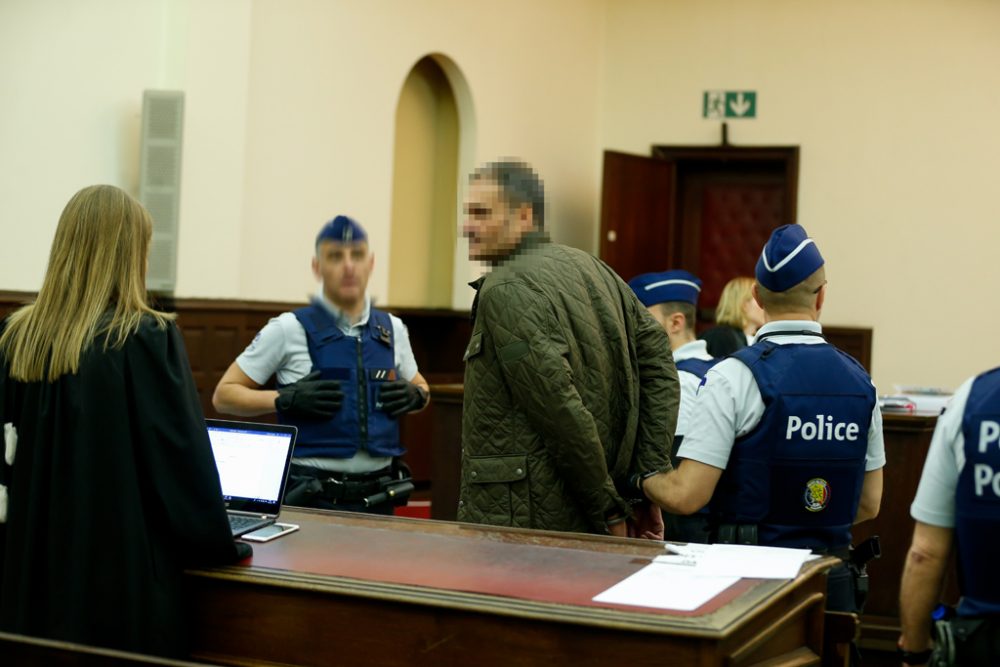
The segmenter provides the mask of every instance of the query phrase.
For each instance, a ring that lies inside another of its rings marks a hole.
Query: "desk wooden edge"
[[[621,608],[590,607],[533,601],[518,598],[325,575],[318,575],[259,567],[231,566],[217,568],[188,570],[189,576],[277,588],[356,597],[409,605],[436,607],[541,621],[584,625],[646,633],[695,637],[718,640],[726,639],[740,628],[766,614],[771,606],[782,603],[781,591],[798,586],[815,575],[828,570],[839,562],[836,558],[825,557],[805,563],[796,579],[782,581],[775,586],[761,585],[752,588],[740,596],[751,611],[742,613],[730,609],[731,605],[714,612],[698,616],[675,616],[631,610],[624,614]],[[822,596],[812,595],[796,604],[796,608],[822,602]]]

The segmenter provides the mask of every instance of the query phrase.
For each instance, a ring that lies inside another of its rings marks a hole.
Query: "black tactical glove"
[[[291,416],[320,419],[331,418],[340,407],[344,396],[338,380],[320,380],[320,371],[314,371],[298,381],[279,389],[275,404],[276,410]]]
[[[398,417],[406,413],[421,409],[427,402],[428,396],[426,392],[412,383],[404,380],[382,382],[379,393],[378,399],[380,408],[394,418]]]

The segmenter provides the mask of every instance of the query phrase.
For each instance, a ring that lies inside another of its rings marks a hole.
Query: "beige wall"
[[[953,388],[965,377],[1000,362],[995,332],[1000,328],[1000,310],[994,304],[1000,229],[993,187],[1000,174],[1000,137],[994,116],[1000,105],[1000,3],[987,1],[909,0],[823,3],[768,0],[609,2],[602,128],[602,146],[647,155],[651,143],[708,144],[719,142],[719,122],[701,119],[701,94],[708,89],[758,90],[758,119],[730,122],[730,142],[739,145],[800,145],[799,221],[816,238],[828,262],[829,294],[823,320],[831,324],[874,326],[873,375],[879,390],[891,391],[894,383],[939,384]]]
[[[503,155],[517,155],[535,164],[547,181],[559,222],[552,228],[556,239],[586,247],[593,233],[599,173],[598,155],[599,79],[604,9],[602,0],[511,0],[503,3],[448,0],[79,0],[4,0],[0,5],[0,216],[6,242],[0,246],[0,289],[37,290],[60,209],[76,189],[95,182],[109,182],[137,192],[139,115],[143,88],[181,89],[186,95],[178,296],[297,300],[314,291],[309,263],[314,235],[324,222],[339,212],[355,215],[369,230],[378,257],[370,291],[384,304],[387,299],[395,108],[404,81],[412,66],[425,55],[438,52],[454,60],[466,82],[476,116],[465,125],[474,129],[473,140],[462,147],[465,165]],[[463,284],[479,270],[463,260],[456,265],[454,306],[468,306],[472,292]]]
[[[186,91],[184,159],[181,188],[178,275],[179,295],[231,297],[239,295],[240,249],[250,8],[250,0],[85,0],[77,3],[58,0],[5,0],[0,5],[0,221],[4,242],[0,244],[0,289],[36,290],[41,282],[55,225],[62,207],[77,189],[95,183],[112,183],[137,195],[142,90],[149,88]]]
[[[700,119],[701,93],[716,88],[758,90],[759,119],[730,124],[733,143],[801,145],[800,220],[818,240],[829,261],[830,293],[825,322],[875,327],[875,380],[886,391],[895,381],[955,385],[965,376],[1000,361],[994,338],[1000,315],[989,300],[1000,227],[990,193],[1000,167],[1000,138],[993,119],[1000,104],[1000,4],[992,0],[887,0],[826,3],[773,0],[509,0],[505,2],[442,0],[5,0],[0,3],[0,181],[0,289],[37,290],[58,212],[75,189],[98,181],[137,190],[139,112],[143,88],[179,88],[187,93],[178,282],[178,296],[293,300],[313,291],[308,258],[319,225],[340,211],[354,215],[368,227],[379,258],[370,288],[382,303],[387,303],[395,110],[402,85],[413,64],[430,52],[451,57],[467,84],[473,137],[461,146],[465,165],[508,154],[533,162],[546,181],[555,239],[594,250],[599,201],[600,153],[603,147],[646,154],[651,143],[709,144],[718,141],[718,123]],[[454,306],[466,306],[472,294],[462,283],[479,269],[456,262]]]
[[[395,112],[400,90],[410,69],[424,54],[441,53],[455,61],[467,81],[476,113],[475,162],[513,153],[535,164],[546,179],[556,208],[563,214],[554,234],[564,241],[587,245],[592,235],[599,175],[597,129],[599,104],[598,67],[601,56],[603,3],[571,0],[492,2],[412,1],[348,2],[269,0],[254,3],[242,259],[245,267],[240,288],[242,295],[266,299],[300,297],[311,284],[306,263],[317,225],[336,212],[352,214],[367,226],[377,253],[388,258]],[[370,290],[381,303],[389,302],[387,265],[377,261]],[[456,282],[466,281],[475,271],[467,265],[457,267]],[[455,306],[468,306],[472,291],[464,287]],[[278,262],[282,270],[262,270]]]

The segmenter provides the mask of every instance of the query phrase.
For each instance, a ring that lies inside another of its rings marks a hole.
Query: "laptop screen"
[[[295,440],[296,428],[288,426],[217,420],[208,419],[206,423],[227,509],[262,514],[277,514],[280,506]]]

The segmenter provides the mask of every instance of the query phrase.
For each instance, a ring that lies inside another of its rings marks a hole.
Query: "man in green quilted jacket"
[[[478,291],[472,309],[474,329],[465,354],[462,475],[458,520],[495,525],[604,534],[662,537],[662,520],[654,506],[637,504],[628,489],[635,489],[635,478],[670,469],[669,454],[678,410],[679,386],[667,336],[630,289],[605,263],[580,250],[550,242],[544,230],[544,194],[541,181],[528,165],[514,160],[489,163],[471,174],[462,232],[469,242],[469,259],[487,263],[492,270],[471,285]]]

